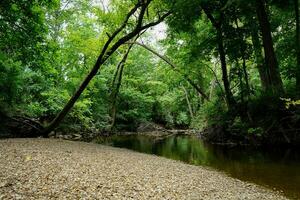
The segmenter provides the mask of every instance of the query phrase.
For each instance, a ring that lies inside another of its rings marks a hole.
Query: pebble
[[[254,184],[245,182],[229,177],[221,172],[205,167],[188,165],[181,162],[155,156],[139,153],[124,149],[110,147],[97,144],[54,139],[8,139],[4,140],[0,140],[0,200],[13,199],[136,199],[140,200],[147,199],[230,199],[287,199],[281,193],[264,188]]]

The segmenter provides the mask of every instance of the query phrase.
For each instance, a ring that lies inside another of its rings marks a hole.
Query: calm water
[[[202,165],[209,166],[224,172],[233,177],[265,186],[269,188],[281,191],[289,198],[300,199],[300,151],[293,149],[258,149],[246,147],[223,147],[206,144],[197,138],[189,136],[174,136],[162,139],[156,139],[152,137],[137,135],[131,135],[129,136],[113,136],[106,139],[104,143],[108,145],[130,149],[145,153],[153,154],[177,160],[180,160],[195,165]]]

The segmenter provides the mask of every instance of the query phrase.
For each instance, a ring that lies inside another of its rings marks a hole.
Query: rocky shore
[[[160,157],[138,153],[128,150],[104,146],[96,144],[55,139],[6,139],[0,141],[0,199],[287,199],[279,193],[256,185],[231,178],[222,173],[209,168],[190,165]]]

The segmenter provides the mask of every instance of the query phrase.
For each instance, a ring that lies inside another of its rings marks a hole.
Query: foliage
[[[279,98],[285,102],[286,109],[287,108],[288,110],[291,106],[295,106],[300,105],[300,100],[292,100],[289,98]]]
[[[0,54],[0,105],[11,104],[13,103],[15,99],[20,88],[22,82],[20,77],[21,69],[21,63],[17,61],[18,62],[16,62],[10,58],[6,57],[6,55],[4,54]]]
[[[196,117],[193,119],[192,124],[191,126],[200,130],[203,130],[208,127],[216,125],[224,125],[226,122],[226,114],[227,114],[226,110],[226,106],[224,103],[220,103],[218,99],[215,99],[210,102],[207,102],[203,104],[202,105],[198,111]]]
[[[216,0],[181,0],[175,1],[153,0],[144,19],[144,24],[161,16],[161,10],[169,10],[173,13],[163,24],[166,30],[162,40],[155,39],[162,33],[149,29],[139,37],[138,41],[155,50],[175,65],[173,67],[153,54],[137,45],[133,46],[125,63],[120,89],[116,99],[116,130],[136,130],[139,124],[145,121],[155,122],[169,128],[192,128],[202,130],[214,126],[223,126],[225,130],[244,129],[240,134],[262,136],[275,121],[279,123],[287,116],[296,115],[299,103],[296,91],[296,80],[299,70],[297,66],[297,44],[295,40],[296,32],[294,7],[291,1],[286,2],[277,0],[268,1],[266,6],[272,40],[270,46],[274,47],[279,65],[278,74],[284,85],[285,93],[277,94],[266,89],[266,84],[273,84],[276,80],[271,80],[269,72],[272,66],[265,65],[270,58],[263,45],[264,37],[256,11],[257,1],[244,2],[239,0],[226,1]],[[94,65],[97,57],[109,35],[113,31],[121,24],[129,10],[136,1],[119,1],[113,0],[107,5],[100,5],[87,0],[79,1],[54,0],[30,1],[4,0],[0,2],[0,104],[1,114],[25,116],[36,119],[45,125],[51,122],[74,93],[86,75]],[[117,66],[129,44],[124,44],[108,59],[76,103],[60,128],[64,130],[81,131],[104,131],[109,130],[112,119],[111,103],[112,84]],[[226,104],[225,80],[228,79],[234,105]],[[136,22],[135,17],[131,17],[127,26],[120,35],[129,32]],[[221,46],[223,46],[225,61],[221,66]],[[199,93],[198,86],[205,95]],[[120,39],[119,34],[114,40]]]

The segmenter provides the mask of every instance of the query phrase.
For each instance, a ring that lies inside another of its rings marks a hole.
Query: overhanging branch
[[[182,75],[190,85],[198,91],[205,99],[209,101],[209,99],[208,97],[202,89],[193,81],[185,74],[182,73],[178,68],[170,59],[165,56],[160,54],[156,51],[145,45],[139,42],[134,42],[134,44],[138,45],[144,48],[149,51],[163,60],[169,65],[170,65],[172,69]],[[127,44],[132,44],[132,42],[127,42]]]

